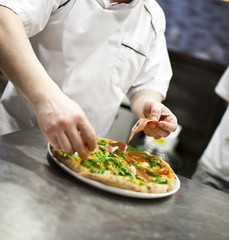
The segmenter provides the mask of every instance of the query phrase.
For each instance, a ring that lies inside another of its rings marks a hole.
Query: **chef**
[[[130,100],[131,109],[139,118],[151,115],[155,120],[159,120],[159,124],[145,127],[144,131],[147,135],[157,138],[166,137],[177,128],[177,120],[173,113],[160,102],[165,98],[171,76],[171,68],[168,56],[164,33],[165,29],[165,18],[162,10],[154,0],[111,1],[107,0],[38,0],[0,0],[0,69],[10,81],[7,86],[1,100],[0,111],[0,135],[31,127],[39,126],[46,138],[57,148],[70,153],[77,151],[82,158],[86,158],[89,151],[93,151],[96,146],[96,137],[106,135],[110,128],[124,96],[127,95]]]
[[[192,178],[204,184],[215,188],[223,191],[229,193],[229,109],[228,106],[223,116],[210,141],[199,162],[197,169]],[[226,101],[229,102],[229,66],[228,66],[215,89],[216,93]]]

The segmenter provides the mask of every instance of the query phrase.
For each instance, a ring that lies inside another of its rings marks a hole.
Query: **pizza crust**
[[[134,191],[138,192],[151,193],[164,193],[169,191],[169,186],[166,184],[148,183],[147,184],[148,186],[149,184],[150,188],[143,186],[138,185],[127,180],[123,177],[117,176],[116,175],[96,174],[90,173],[92,172],[87,173],[82,172],[80,175],[103,183],[111,186],[120,188]]]
[[[164,161],[160,157],[156,156],[169,171],[169,175],[168,173],[170,188],[168,184],[162,184],[150,182],[146,184],[150,187],[148,187],[143,185],[139,185],[129,181],[124,177],[110,174],[99,174],[93,173],[88,169],[80,165],[80,163],[73,159],[62,155],[58,149],[57,151],[54,147],[50,146],[50,149],[54,157],[59,161],[69,168],[76,172],[80,175],[87,178],[115,187],[129,190],[138,192],[149,193],[165,193],[169,191],[174,188],[175,180],[175,175],[169,164]]]

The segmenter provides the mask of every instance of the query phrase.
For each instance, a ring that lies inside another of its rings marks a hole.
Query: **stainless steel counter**
[[[191,239],[206,240],[212,239],[217,240],[229,239],[229,195],[202,185],[180,176],[181,184],[180,190],[173,196],[160,199],[136,199],[119,196],[99,190],[79,181],[66,173],[55,164],[47,154],[47,142],[38,129],[25,130],[0,137],[0,240],[28,240],[55,240],[64,239],[68,240],[75,239],[79,240],[90,239],[140,240],[165,239],[187,240]]]

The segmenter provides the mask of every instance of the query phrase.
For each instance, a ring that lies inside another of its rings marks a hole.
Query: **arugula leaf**
[[[150,188],[150,186],[143,182],[140,182],[139,185],[142,186],[147,186],[145,187]]]
[[[146,156],[146,160],[149,164],[151,168],[155,167],[156,165],[160,163],[160,160],[155,159],[152,157],[148,156],[147,158]]]
[[[128,172],[130,176],[131,177],[127,180],[132,181],[132,179],[135,184],[136,182],[136,178],[135,174],[131,173],[133,172],[128,171]]]
[[[116,153],[122,157],[124,159],[125,159],[125,155],[120,149],[116,149],[115,152]],[[116,154],[114,155],[118,157]]]
[[[105,146],[107,144],[105,140],[103,139],[98,139],[97,142],[98,145],[101,146]]]
[[[127,150],[127,151],[131,152],[135,152],[142,153],[146,154],[146,153],[137,148],[134,147],[130,145],[128,145]]]
[[[157,173],[146,170],[145,172],[149,175],[153,177],[160,178],[160,175]]]
[[[151,178],[151,182],[162,184],[168,184],[168,180],[164,180],[159,178]]]
[[[105,159],[105,161],[103,163],[104,168],[107,170],[109,169],[110,165],[110,160],[109,159]]]
[[[97,143],[99,147],[99,150],[103,152],[105,152],[104,147],[107,143],[106,142],[104,139],[99,139],[98,138]]]
[[[74,153],[75,154],[69,154],[62,150],[60,150],[60,153],[65,157],[73,158],[76,159],[80,159],[79,155]]]
[[[101,169],[101,166],[97,164],[97,161],[90,159],[88,160],[81,160],[80,165],[84,167],[89,168],[93,167],[99,169]]]

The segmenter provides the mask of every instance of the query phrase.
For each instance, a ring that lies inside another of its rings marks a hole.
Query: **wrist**
[[[36,111],[42,107],[46,105],[47,106],[51,106],[58,98],[59,100],[62,94],[63,96],[63,93],[57,85],[53,82],[45,84],[45,87],[38,87],[37,85],[37,89],[34,89],[32,93],[31,91],[31,96],[29,100],[33,106]]]
[[[139,117],[142,116],[143,109],[146,103],[154,103],[152,102],[159,103],[157,102],[161,103],[162,101],[162,97],[160,93],[152,90],[141,90],[133,95],[130,101],[131,110]]]

